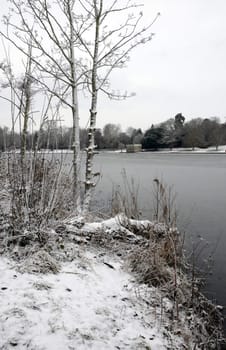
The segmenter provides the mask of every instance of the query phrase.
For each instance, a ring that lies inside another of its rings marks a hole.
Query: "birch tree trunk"
[[[94,179],[93,168],[94,164],[94,160],[95,140],[94,141],[96,125],[97,105],[98,92],[97,81],[98,58],[99,46],[100,21],[101,17],[103,4],[103,0],[100,0],[99,9],[98,6],[98,0],[94,0],[95,22],[95,39],[93,57],[92,67],[91,82],[91,102],[90,115],[88,135],[88,142],[86,164],[85,192],[84,204],[83,206],[83,210],[85,213],[89,210],[90,202],[92,197],[92,193],[95,186]]]
[[[71,81],[71,86],[72,104],[71,108],[72,114],[72,124],[73,122],[72,131],[72,138],[73,160],[73,195],[74,209],[78,215],[81,211],[81,195],[80,172],[81,161],[80,156],[80,145],[79,122],[78,98],[77,83],[76,74],[75,51],[74,46],[75,40],[74,31],[72,10],[70,0],[67,1],[68,14],[70,29],[70,41],[69,45],[70,59]]]

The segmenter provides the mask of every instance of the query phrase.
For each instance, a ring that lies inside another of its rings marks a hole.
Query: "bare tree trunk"
[[[73,190],[74,206],[78,214],[80,212],[81,208],[81,195],[80,174],[80,168],[81,164],[80,155],[80,146],[79,125],[78,105],[77,88],[74,84],[72,90],[72,117],[73,121],[72,134],[72,138],[73,160]]]
[[[92,95],[91,100],[90,117],[90,121],[88,135],[88,143],[86,163],[86,168],[85,191],[85,195],[83,209],[86,213],[89,209],[90,203],[92,196],[93,188],[95,187],[93,169],[94,163],[94,159],[95,139],[94,141],[96,125],[97,105],[98,90],[97,83],[98,56],[99,47],[99,43],[100,21],[102,12],[103,0],[100,0],[99,10],[97,4],[97,0],[94,0],[94,6],[96,22],[95,23],[95,42],[94,47],[92,72],[91,83]]]
[[[23,112],[23,119],[24,117],[23,124],[23,128],[21,138],[21,148],[20,152],[21,154],[21,158],[22,178],[24,175],[24,167],[25,157],[27,142],[28,124],[29,116],[31,105],[31,75],[32,51],[32,47],[30,44],[29,51],[28,60],[26,70],[22,88],[22,98],[21,100]]]
[[[75,41],[74,32],[72,11],[71,4],[69,0],[67,3],[68,10],[68,14],[70,26],[70,45],[69,49],[70,53],[70,64],[71,76],[72,84],[71,82],[72,105],[71,109],[72,111],[72,119],[73,123],[72,130],[72,138],[73,160],[73,192],[74,208],[78,214],[81,212],[81,196],[80,173],[80,168],[81,164],[80,153],[80,144],[79,123],[78,102],[77,79],[76,74],[74,45]]]

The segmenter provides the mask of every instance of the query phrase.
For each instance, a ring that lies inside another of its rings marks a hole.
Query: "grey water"
[[[173,187],[177,194],[176,198],[176,202],[178,214],[178,226],[181,232],[185,234],[186,245],[189,253],[193,245],[197,251],[198,264],[201,264],[206,273],[207,282],[204,288],[207,296],[222,306],[226,307],[226,154],[199,154],[193,153],[189,154],[167,153],[138,153],[134,154],[102,152],[95,157],[95,170],[101,172],[101,178],[96,189],[95,202],[99,209],[104,211],[106,203],[111,199],[112,191],[112,185],[123,184],[122,177],[122,172],[124,168],[128,179],[133,178],[135,182],[139,185],[139,199],[144,217],[148,218],[152,218],[153,214],[152,210],[153,198],[152,192],[153,186],[153,180],[156,178],[160,179],[166,184]],[[211,267],[205,262],[210,255],[214,258]]]

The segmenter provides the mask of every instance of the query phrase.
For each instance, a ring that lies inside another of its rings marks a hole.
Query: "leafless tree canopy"
[[[144,25],[143,6],[130,0],[54,0],[9,0],[9,14],[4,16],[5,30],[0,33],[6,45],[11,44],[24,61],[27,56],[26,73],[23,82],[25,86],[23,98],[19,97],[18,101],[9,98],[10,102],[17,108],[22,127],[23,140],[22,155],[26,150],[25,137],[28,127],[28,116],[33,119],[31,100],[31,89],[34,84],[36,91],[44,96],[45,106],[42,110],[40,128],[48,121],[50,110],[52,117],[60,119],[60,111],[63,107],[70,111],[72,123],[73,175],[73,186],[74,208],[79,213],[82,209],[87,212],[95,183],[95,175],[93,171],[93,162],[95,146],[94,135],[95,135],[99,93],[105,93],[109,98],[123,99],[134,95],[125,91],[120,91],[120,87],[115,90],[111,88],[110,79],[113,70],[124,68],[128,62],[131,51],[140,45],[148,42],[153,38],[152,26],[157,19],[159,14],[148,24]],[[80,164],[79,115],[79,95],[82,90],[90,100],[89,120],[87,156],[85,176],[85,183],[81,183]],[[84,184],[85,194],[83,206],[81,200],[81,188]],[[11,67],[10,57],[7,57],[4,68]],[[25,107],[22,114],[19,106],[22,100]],[[12,79],[9,73],[7,78],[9,85]],[[17,88],[10,86],[15,95]],[[15,118],[13,118],[13,126],[15,123]]]

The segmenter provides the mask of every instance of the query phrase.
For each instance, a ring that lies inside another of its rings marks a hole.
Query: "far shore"
[[[99,149],[95,151],[95,154],[104,153],[127,153],[129,154],[134,153],[138,153],[169,154],[225,154],[226,156],[226,145],[220,145],[217,150],[216,147],[202,148],[195,147],[194,149],[190,148],[176,148],[170,149],[168,148],[143,150],[138,152],[127,152],[126,149]],[[72,150],[68,149],[53,149],[55,150],[47,149],[41,149],[36,152],[39,153],[59,153],[72,154],[73,152]],[[18,149],[14,150],[0,151],[0,154],[5,153],[10,154],[16,152],[16,153],[20,153],[20,149]],[[80,152],[85,153],[86,152],[83,148]],[[32,151],[27,151],[28,154]]]

